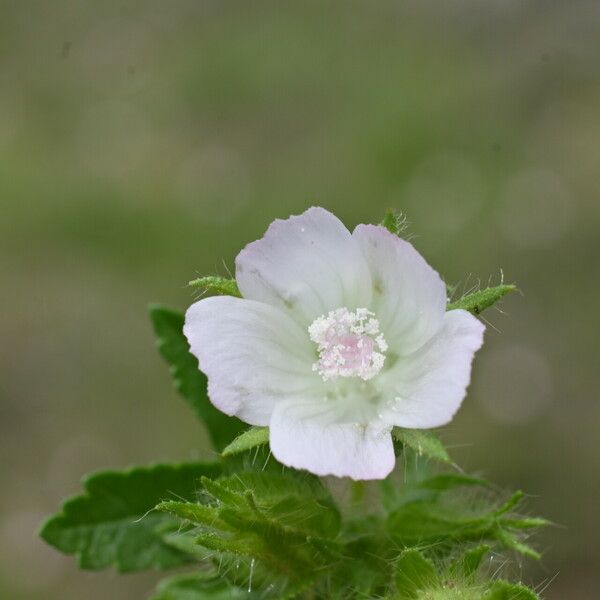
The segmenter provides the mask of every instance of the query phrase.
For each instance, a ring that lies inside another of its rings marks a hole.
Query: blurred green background
[[[523,580],[548,586],[547,600],[587,600],[598,597],[600,578],[598,347],[600,275],[600,5],[594,1],[321,2],[135,1],[4,1],[0,1],[0,261],[2,284],[0,319],[0,597],[15,600],[131,600],[147,596],[157,576],[78,572],[72,559],[59,556],[35,538],[35,528],[63,497],[77,491],[81,474],[102,467],[209,455],[206,434],[172,389],[168,372],[155,351],[146,311],[147,301],[160,301],[183,310],[193,299],[184,283],[198,274],[226,274],[241,246],[261,236],[269,222],[317,204],[331,209],[349,225],[379,220],[388,205],[407,212],[416,246],[449,282],[461,282],[464,290],[479,282],[517,281],[523,292],[489,313],[487,343],[477,359],[472,389],[457,419],[444,431],[457,462],[509,488],[521,487],[531,494],[529,508],[559,523],[538,541],[545,555],[540,566],[523,565]]]

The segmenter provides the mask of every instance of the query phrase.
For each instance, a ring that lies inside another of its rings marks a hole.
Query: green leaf
[[[301,575],[295,571],[294,577],[284,576],[274,570],[271,565],[267,566],[256,557],[249,558],[246,554],[238,554],[219,551],[215,558],[215,564],[219,569],[219,575],[235,588],[240,588],[246,590],[252,590],[253,594],[247,598],[259,598],[263,600],[298,600],[305,597],[301,594],[312,586],[316,578],[315,572]]]
[[[462,514],[459,507],[455,509],[446,506],[435,500],[429,501],[425,500],[412,502],[401,506],[389,515],[388,522],[388,527],[390,534],[400,545],[411,546],[419,544],[453,544],[460,542],[483,539],[494,531],[495,523],[492,517],[485,513],[481,515]]]
[[[517,490],[495,511],[495,516],[500,516],[508,513],[517,507],[523,500],[525,495],[523,491]]]
[[[491,549],[489,545],[480,545],[466,551],[460,559],[454,563],[450,569],[452,573],[459,575],[463,578],[467,579],[472,579],[478,570],[484,557],[489,553]]]
[[[495,534],[498,541],[506,548],[512,550],[535,560],[539,560],[541,557],[540,553],[527,544],[521,541],[512,533],[503,529],[498,529]]]
[[[388,208],[383,219],[380,224],[382,226],[395,235],[400,236],[407,230],[407,220],[405,215],[393,209]]]
[[[268,443],[269,439],[269,427],[263,427],[253,426],[233,440],[222,452],[222,455],[226,457],[237,454]]]
[[[434,566],[432,562],[422,556],[418,550],[412,549],[403,551],[396,565],[395,582],[399,599],[404,600],[418,599],[420,591],[435,587],[438,582],[438,577]]]
[[[548,526],[552,524],[551,521],[541,518],[516,518],[514,519],[503,519],[503,523],[511,528],[523,530],[530,529],[535,529]]]
[[[169,526],[169,532],[163,532],[163,541],[168,545],[180,551],[199,562],[211,559],[212,557],[211,553],[201,546],[197,544],[195,528],[183,526],[178,522]]]
[[[245,472],[211,481],[206,478],[202,480],[205,489],[219,501],[221,505],[253,519],[260,515],[261,519],[276,523],[289,532],[300,532],[303,536],[327,537],[332,538],[336,536],[340,527],[340,515],[328,492],[318,478],[303,473],[299,474],[291,471],[283,473]]]
[[[258,596],[247,591],[230,585],[226,580],[218,576],[194,573],[179,575],[165,579],[158,584],[157,591],[151,600],[225,600],[248,599],[254,598]]]
[[[231,575],[232,583],[239,584],[253,559],[257,584],[269,577],[288,590],[290,585],[295,588],[314,578],[314,571],[326,568],[328,561],[339,560],[335,539],[340,529],[340,515],[329,494],[319,479],[310,475],[286,469],[283,473],[261,472],[241,472],[214,480],[204,477],[201,481],[207,496],[213,496],[210,505],[203,505],[192,502],[168,501],[160,503],[156,508],[172,512],[195,526],[196,543],[216,553],[215,558],[221,561],[236,557],[242,568]]]
[[[218,509],[208,506],[193,502],[175,501],[164,501],[156,504],[156,510],[164,512],[169,512],[180,518],[196,524],[201,524],[210,527],[217,527],[221,529],[228,529],[227,524],[220,519]]]
[[[498,301],[508,294],[517,290],[516,286],[512,284],[504,284],[495,287],[491,287],[473,292],[447,305],[447,310],[463,309],[477,315],[493,305]]]
[[[159,305],[151,305],[149,310],[157,340],[157,345],[160,353],[169,365],[176,389],[194,410],[200,419],[204,421],[214,446],[219,450],[223,448],[247,426],[236,418],[226,415],[213,406],[207,395],[207,380],[204,374],[198,369],[198,361],[189,351],[189,345],[183,333],[184,318],[182,314]]]
[[[456,498],[445,499],[444,493],[431,491],[432,497],[411,497],[405,502],[397,501],[397,507],[388,516],[386,529],[397,545],[412,546],[420,544],[427,545],[436,545],[439,551],[451,550],[455,544],[474,541],[480,542],[485,541],[494,542],[504,548],[512,550],[533,558],[539,558],[538,553],[522,541],[522,530],[513,526],[514,518],[505,517],[506,512],[516,507],[521,495],[517,493],[499,508],[488,502],[479,502],[480,506],[476,504],[456,502]]]
[[[539,596],[530,589],[520,584],[514,584],[503,581],[495,581],[487,592],[483,597],[482,600],[539,600]]]
[[[230,506],[242,509],[243,511],[248,506],[245,494],[240,495],[232,492],[225,486],[221,485],[221,481],[214,481],[206,477],[201,479],[202,484],[207,493],[211,495],[216,500],[226,506]]]
[[[489,487],[490,483],[483,479],[459,473],[443,473],[423,480],[416,484],[417,488],[439,491],[443,491],[465,486],[472,486]]]
[[[235,280],[216,276],[205,276],[191,281],[187,284],[191,287],[214,294],[223,295],[228,295],[238,297],[242,297]]]
[[[65,554],[75,555],[82,569],[98,569],[113,567],[122,572],[152,568],[165,569],[189,562],[187,554],[163,542],[161,529],[173,519],[164,514],[149,513],[159,501],[172,497],[192,500],[196,497],[200,476],[217,476],[220,472],[219,464],[190,463],[178,465],[159,465],[135,468],[124,471],[102,471],[87,477],[83,481],[84,493],[65,501],[61,512],[48,519],[39,533],[44,540]]]
[[[489,487],[490,485],[486,480],[459,473],[443,473],[422,479],[410,480],[406,478],[403,482],[395,481],[390,477],[380,482],[380,486],[384,508],[390,512],[405,504],[417,501],[423,501],[434,502],[442,492],[462,487]]]
[[[211,532],[206,533],[202,532],[197,535],[197,543],[210,550],[217,552],[258,559],[269,560],[263,554],[262,546],[257,545],[253,540],[244,539],[240,536],[225,537],[217,533]]]
[[[392,431],[393,438],[398,442],[414,450],[419,456],[423,456],[444,463],[451,464],[452,462],[443,444],[435,434],[429,430],[409,429],[405,429],[396,427]]]

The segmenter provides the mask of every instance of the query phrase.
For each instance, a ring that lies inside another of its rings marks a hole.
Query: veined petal
[[[438,273],[432,269],[411,244],[379,226],[369,225],[358,225],[352,235],[359,242],[370,269],[373,287],[373,296],[370,308],[376,315],[391,350],[402,356],[413,352],[425,344],[442,325],[447,299],[445,286]]]
[[[236,279],[242,295],[246,298],[271,304],[289,313],[306,328],[313,320],[329,311],[343,306],[352,309],[368,306],[371,298],[371,287],[370,273],[363,254],[350,233],[339,219],[324,209],[314,207],[298,216],[293,216],[286,220],[276,220],[269,227],[263,238],[248,245],[236,258]]]
[[[400,358],[395,366],[382,376],[386,379],[381,383],[390,389],[392,397],[382,411],[381,417],[384,422],[407,428],[430,428],[440,426],[450,422],[461,404],[470,380],[472,361],[475,353],[482,345],[485,326],[476,318],[465,310],[453,310],[445,314],[442,328],[428,343],[412,355]]]
[[[200,368],[208,377],[208,392],[211,402],[224,413],[237,416],[244,421],[254,425],[268,425],[275,401],[292,397],[319,387],[322,383],[320,379],[311,369],[315,358],[315,351],[306,331],[279,309],[254,301],[225,296],[204,298],[192,305],[186,313],[184,332],[190,344],[191,352],[198,358]]]
[[[285,465],[299,469],[305,469],[320,476],[331,475],[339,477],[348,477],[357,480],[383,479],[393,470],[395,459],[390,430],[366,424],[340,423],[336,421],[336,407],[329,408],[321,402],[313,400],[279,403],[275,406],[270,423],[270,447],[276,459]]]

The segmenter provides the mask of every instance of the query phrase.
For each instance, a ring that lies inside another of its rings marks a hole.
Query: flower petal
[[[192,305],[186,313],[184,332],[190,344],[191,352],[198,358],[200,368],[208,377],[208,392],[211,402],[219,409],[229,415],[235,415],[252,425],[267,425],[275,402],[319,387],[322,383],[320,379],[311,369],[315,358],[315,351],[306,332],[283,312],[271,306],[249,300],[225,296],[205,298]]]
[[[236,258],[236,279],[243,296],[249,299],[265,302],[291,313],[304,326],[308,326],[313,320],[329,311],[343,306],[353,309],[368,306],[371,298],[370,273],[361,251],[349,232],[339,219],[324,209],[313,207],[299,216],[293,216],[286,220],[276,220],[269,227],[263,238],[248,245]]]
[[[393,470],[395,458],[390,430],[351,423],[338,423],[335,419],[336,408],[330,409],[323,405],[323,401],[309,400],[278,403],[275,407],[270,424],[270,447],[276,459],[285,465],[299,469],[305,469],[320,476],[333,475],[340,477],[349,477],[356,480],[383,479]]]
[[[395,366],[384,375],[385,379],[382,383],[390,386],[395,399],[389,401],[381,415],[382,421],[398,426],[410,428],[429,428],[441,426],[449,422],[460,407],[470,381],[471,367],[474,354],[482,345],[485,326],[471,314],[463,310],[454,310],[446,313],[441,330],[423,347],[412,355],[400,358]]]
[[[369,225],[358,225],[352,235],[359,243],[368,263],[373,284],[373,299],[369,308],[375,313],[391,350],[401,355],[413,352],[423,345],[441,327],[447,300],[445,286],[438,273],[432,269],[411,244],[379,226]]]

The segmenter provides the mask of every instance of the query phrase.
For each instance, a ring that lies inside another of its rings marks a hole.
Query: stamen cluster
[[[344,306],[319,317],[309,326],[308,330],[311,340],[317,344],[320,359],[313,364],[312,369],[320,374],[325,381],[339,377],[358,377],[364,380],[369,380],[382,370],[385,359],[384,352],[389,348],[379,328],[379,322],[367,308],[359,308],[353,312]]]

